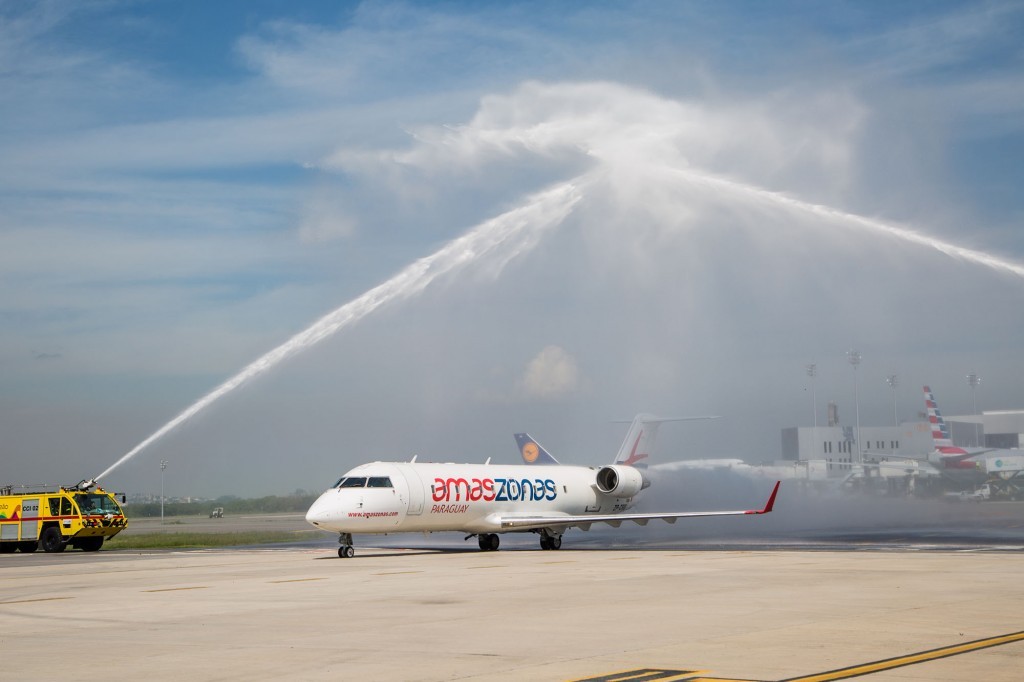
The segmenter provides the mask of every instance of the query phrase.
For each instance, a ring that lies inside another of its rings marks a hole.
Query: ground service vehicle
[[[91,491],[84,491],[77,487],[37,488],[18,488],[8,486],[0,488],[0,553],[10,553],[15,551],[34,552],[39,547],[48,552],[62,552],[68,545],[84,551],[98,551],[106,538],[112,537],[127,527],[127,519],[113,494],[98,488]]]

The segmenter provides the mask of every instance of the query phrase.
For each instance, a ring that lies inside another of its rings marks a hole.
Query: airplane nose
[[[314,502],[307,512],[305,516],[306,521],[312,525],[319,527],[330,519],[331,516],[329,507],[321,497]]]

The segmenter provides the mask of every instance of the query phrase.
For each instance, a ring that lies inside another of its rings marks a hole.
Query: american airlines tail
[[[943,463],[946,468],[955,469],[976,469],[976,464],[968,459],[987,452],[991,452],[992,448],[966,450],[953,444],[950,435],[950,430],[942,417],[932,392],[929,386],[923,387],[928,419],[930,423],[934,448],[933,457]]]
[[[967,455],[966,451],[953,445],[950,436],[949,428],[942,417],[932,392],[929,386],[923,387],[928,420],[930,424],[934,447],[936,452],[946,455]]]

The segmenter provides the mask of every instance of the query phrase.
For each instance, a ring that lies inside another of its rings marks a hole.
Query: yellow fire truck
[[[127,527],[127,520],[114,495],[99,488],[90,491],[75,487],[43,488],[20,488],[16,490],[14,486],[0,487],[0,553],[33,552],[39,547],[48,552],[63,552],[68,545],[84,551],[98,551],[106,538],[111,538]]]

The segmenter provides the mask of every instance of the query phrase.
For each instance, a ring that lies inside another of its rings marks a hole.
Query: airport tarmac
[[[0,558],[1,664],[5,679],[31,680],[88,673],[120,678],[226,680],[244,679],[469,680],[612,680],[633,679],[828,680],[868,674],[871,680],[1020,680],[1024,664],[1024,554],[1018,551],[711,551],[568,548],[548,553],[522,543],[502,551],[373,549],[373,538],[360,541],[356,558],[338,559],[332,541],[286,548],[4,555]]]

